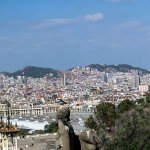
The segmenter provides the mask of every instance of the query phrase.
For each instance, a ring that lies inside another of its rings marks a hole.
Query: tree
[[[150,104],[150,94],[146,94],[146,98],[145,96],[146,102],[148,104]]]
[[[144,108],[146,109],[141,108],[137,108],[135,109],[130,110],[132,111],[125,112],[125,113],[121,115],[121,117],[117,119],[116,124],[116,130],[112,135],[112,144],[113,149],[132,150],[139,150],[143,149],[147,150],[150,149],[150,140],[149,142],[150,136],[150,127],[149,129],[150,123],[150,116],[149,118],[150,113],[150,109]]]
[[[44,127],[44,131],[47,133],[53,133],[57,132],[58,128],[58,126],[56,122],[53,122],[49,125],[45,125]]]
[[[85,126],[91,129],[97,130],[97,124],[92,115],[91,115],[86,119],[85,124]]]
[[[128,99],[127,99],[123,101],[118,105],[117,109],[118,107],[118,112],[121,113],[123,113],[132,109],[135,108],[135,102],[132,101]]]
[[[109,129],[115,125],[115,121],[117,114],[116,116],[115,105],[111,103],[102,103],[98,105],[97,104],[96,109],[95,116],[98,126],[103,128],[104,130]]]
[[[145,102],[144,98],[141,98],[136,101],[138,105],[144,105],[145,103]]]
[[[30,129],[23,129],[21,128],[19,133],[17,134],[20,136],[24,137],[29,134]]]

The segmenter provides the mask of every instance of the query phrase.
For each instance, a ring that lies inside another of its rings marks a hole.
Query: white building
[[[149,92],[150,92],[150,85],[144,84],[143,85],[139,85],[139,91],[143,94]]]

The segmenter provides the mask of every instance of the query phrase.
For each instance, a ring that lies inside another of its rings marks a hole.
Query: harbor
[[[44,126],[51,123],[52,122],[56,121],[56,114],[55,112],[51,112],[49,115],[45,116],[32,116],[28,117],[30,116],[18,117],[11,117],[11,119],[10,120],[13,125],[17,125],[19,128],[35,130],[44,130]],[[90,115],[93,113],[90,112],[71,112],[71,117],[70,115],[71,123],[72,124],[74,129],[76,132],[80,132],[80,131],[85,129],[84,124],[85,119]],[[3,119],[6,120],[6,118]]]

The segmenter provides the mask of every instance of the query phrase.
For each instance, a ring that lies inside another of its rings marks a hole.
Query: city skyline
[[[149,53],[150,45],[150,19],[148,15],[150,12],[149,7],[150,1],[146,0],[142,1],[138,0],[94,0],[96,1],[86,0],[81,1],[79,0],[74,1],[66,0],[61,1],[43,0],[45,1],[39,0],[1,0],[0,5],[0,53],[1,57],[0,64],[0,71],[13,71],[28,66],[37,66],[48,67],[56,69],[67,69],[76,66],[85,66],[91,64],[128,64],[146,69],[150,69],[150,65],[147,62],[150,52]]]

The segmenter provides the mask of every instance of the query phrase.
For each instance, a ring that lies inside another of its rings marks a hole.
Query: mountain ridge
[[[22,68],[24,69],[18,70],[16,71],[11,73],[7,72],[0,72],[3,74],[11,77],[11,76],[15,77],[19,76],[23,76],[37,78],[41,78],[49,74],[53,74],[53,77],[58,77],[60,73],[60,72],[61,71],[50,68],[38,67],[32,66],[28,66],[26,67]]]
[[[54,74],[53,75],[53,77],[59,77],[62,72],[62,71],[50,68],[44,67],[28,66],[26,67],[22,68],[24,69],[18,70],[16,71],[11,73],[7,72],[0,72],[3,74],[11,77],[11,76],[15,77],[19,76],[23,76],[37,78],[41,78],[49,74],[50,75]],[[138,72],[140,75],[145,74],[150,74],[150,71],[146,70],[148,69],[144,69],[139,67],[135,67],[127,64],[111,65],[92,64],[89,65],[84,67],[88,67],[92,69],[97,69],[98,71],[109,72],[130,72],[132,70],[138,71]],[[71,70],[73,69],[69,69],[67,70]]]
[[[141,67],[136,67],[126,64],[111,65],[105,65],[95,64],[91,64],[86,67],[97,69],[98,71],[113,72],[130,72],[131,70],[135,70],[139,72],[141,74],[149,74],[150,72],[150,71],[146,70],[148,69],[139,68]]]

